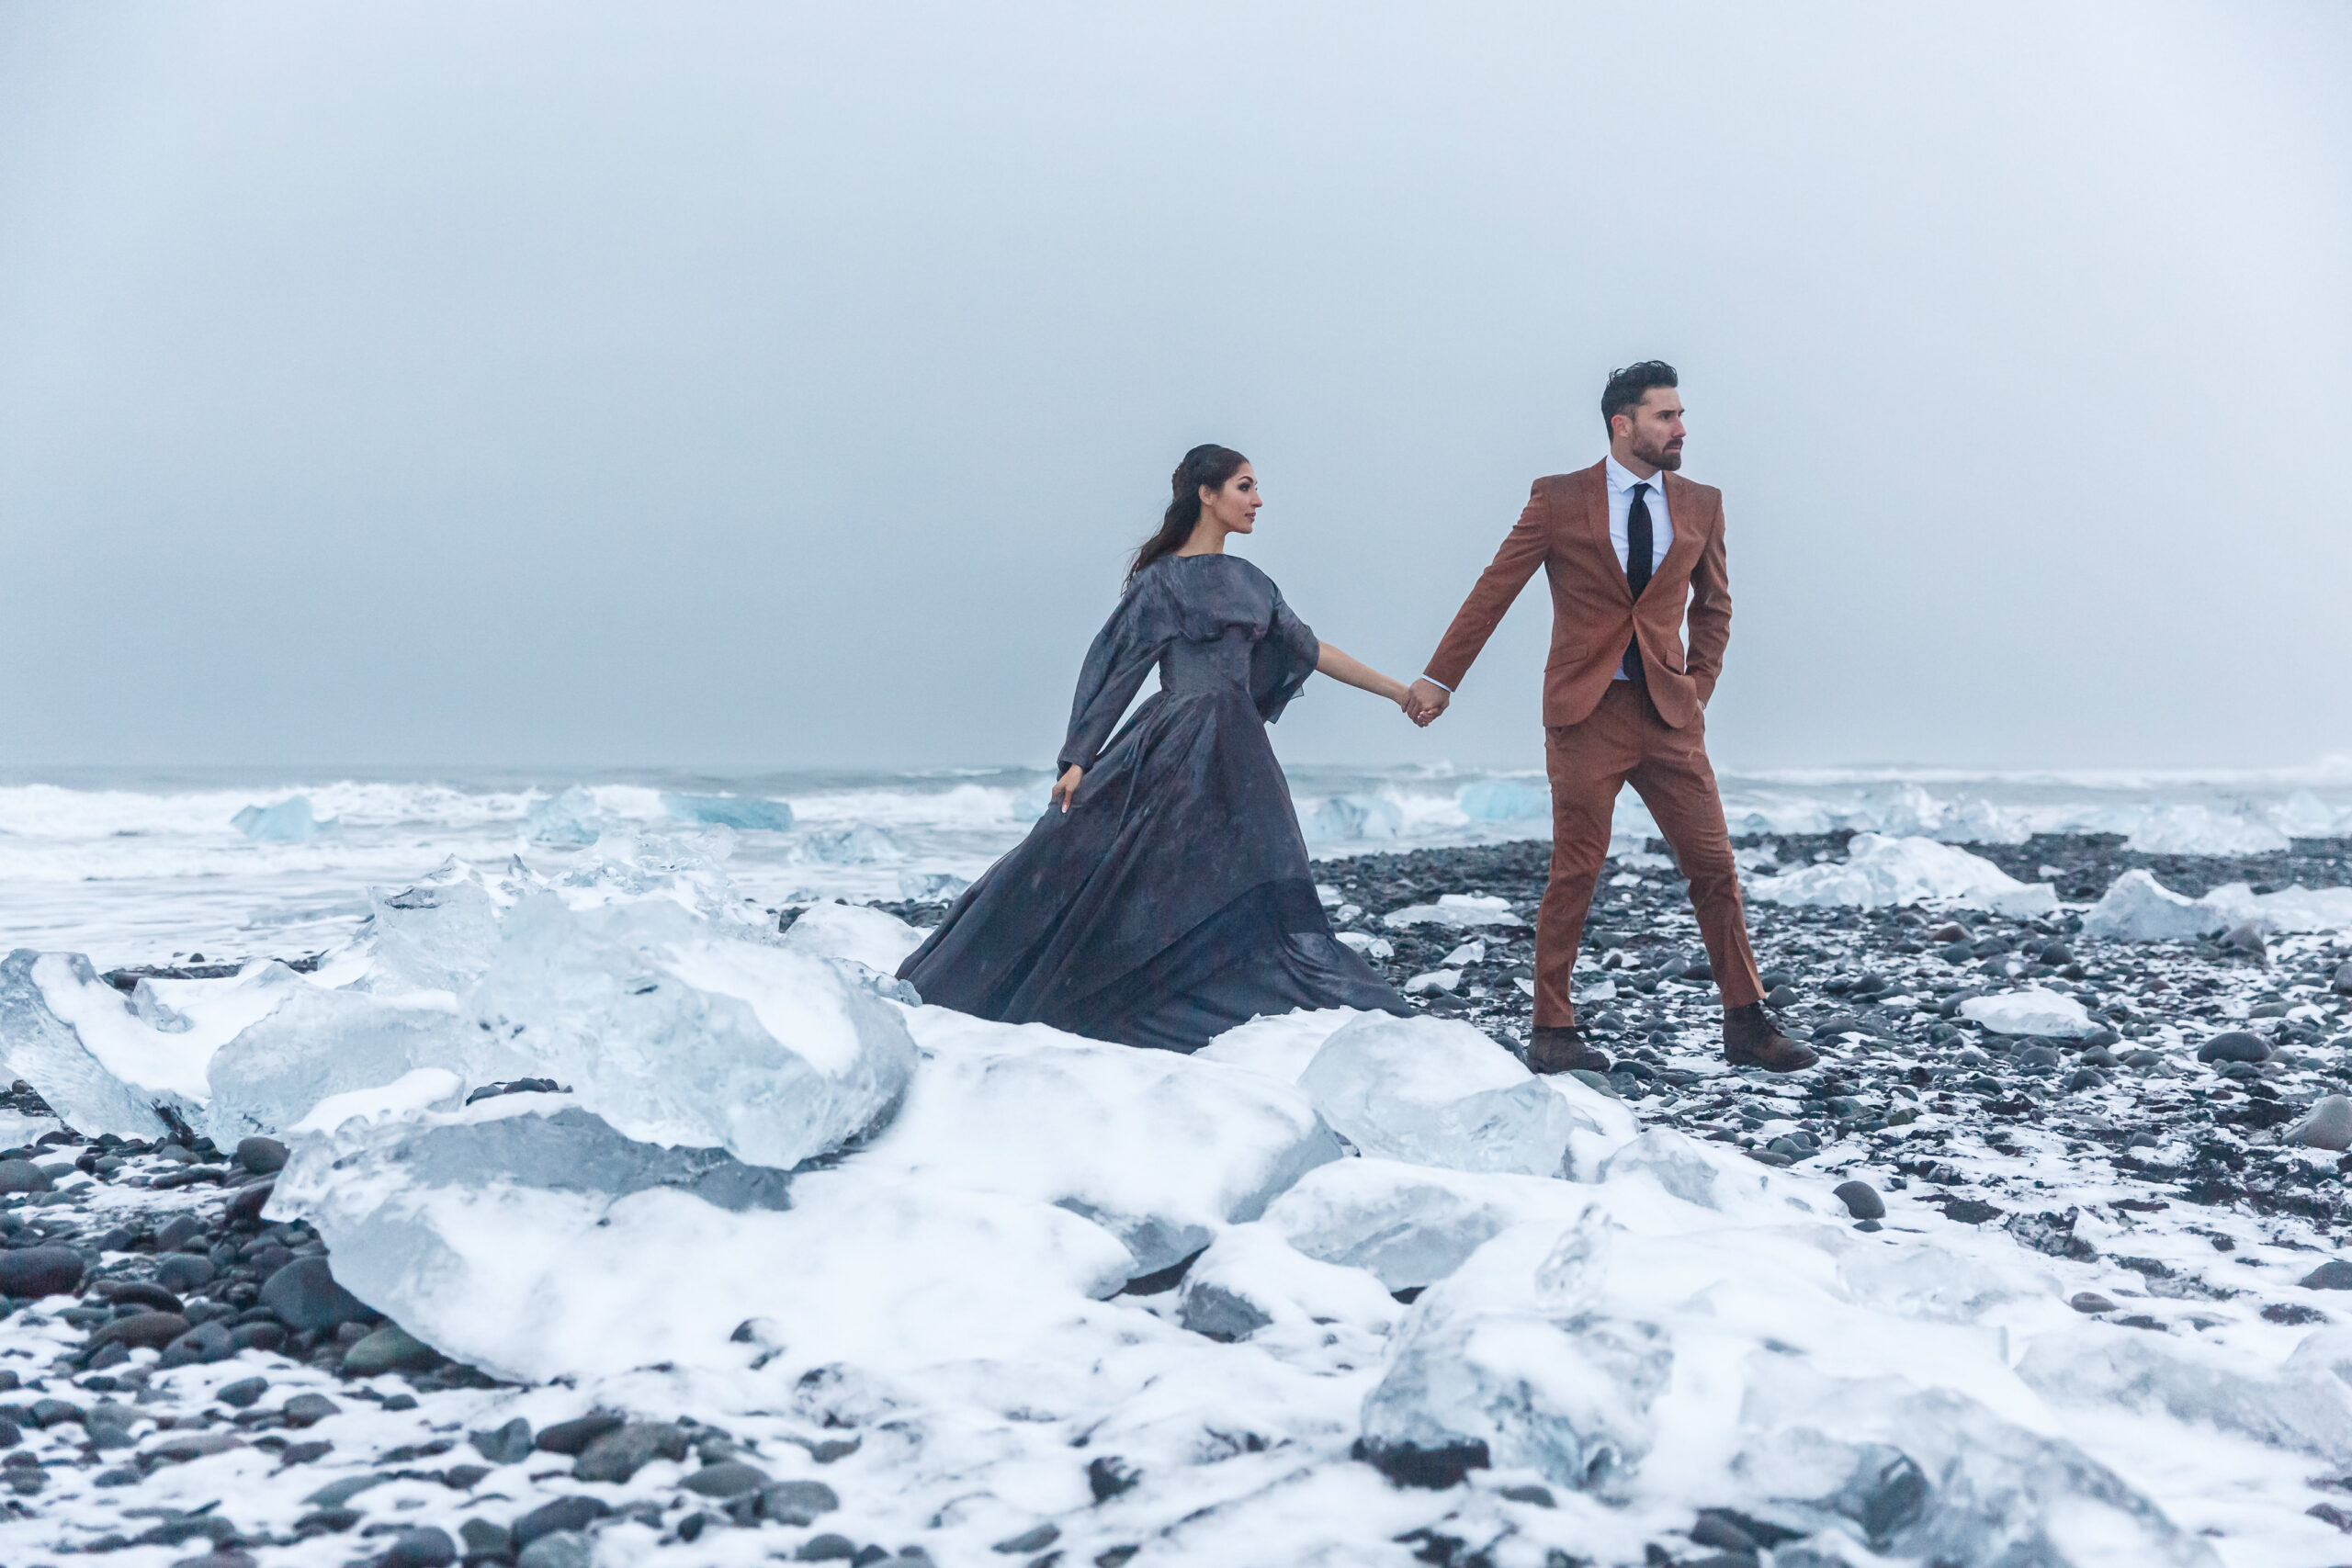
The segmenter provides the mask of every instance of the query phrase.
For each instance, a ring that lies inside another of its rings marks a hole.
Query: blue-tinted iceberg
[[[266,807],[249,806],[241,809],[232,818],[232,824],[251,840],[257,842],[306,842],[336,827],[336,823],[314,819],[312,806],[307,796],[298,795]]]
[[[791,830],[795,824],[793,809],[787,802],[757,796],[689,795],[664,795],[661,801],[667,815],[675,819],[744,830],[782,832]]]

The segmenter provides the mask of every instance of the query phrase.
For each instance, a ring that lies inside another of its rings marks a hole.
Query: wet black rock
[[[1845,1204],[1850,1215],[1859,1220],[1872,1220],[1883,1219],[1886,1212],[1883,1201],[1876,1190],[1865,1182],[1857,1179],[1843,1182],[1833,1190],[1833,1195]]]
[[[820,1482],[788,1481],[771,1485],[758,1494],[760,1517],[770,1521],[800,1526],[811,1524],[820,1515],[838,1509],[841,1504],[832,1488]]]
[[[1487,1447],[1482,1440],[1429,1448],[1408,1443],[1397,1444],[1377,1443],[1359,1438],[1351,1450],[1351,1457],[1370,1464],[1396,1485],[1443,1490],[1458,1484],[1469,1470],[1488,1468],[1491,1462]]]
[[[506,1560],[514,1555],[513,1539],[506,1527],[478,1518],[469,1518],[459,1526],[459,1534],[466,1560],[469,1562],[489,1559]]]
[[[347,1376],[367,1377],[400,1370],[413,1370],[430,1366],[440,1359],[437,1352],[394,1324],[387,1324],[352,1345],[345,1354],[341,1368]]]
[[[143,1312],[132,1316],[117,1318],[100,1326],[84,1348],[86,1356],[109,1346],[119,1345],[124,1349],[149,1348],[161,1350],[192,1328],[187,1318],[177,1314]]]
[[[1011,1538],[993,1543],[991,1551],[1008,1555],[1041,1551],[1058,1540],[1061,1535],[1057,1526],[1047,1521]]]
[[[671,1423],[629,1423],[595,1439],[582,1451],[571,1471],[575,1479],[591,1482],[625,1483],[632,1479],[639,1469],[655,1459],[683,1461],[687,1453],[688,1438],[684,1429]]]
[[[79,1287],[85,1268],[80,1254],[62,1247],[40,1246],[0,1251],[0,1294],[19,1300],[72,1292]]]
[[[457,1544],[446,1531],[432,1526],[401,1530],[395,1538],[381,1561],[381,1568],[447,1568],[458,1556]]]
[[[366,1320],[374,1315],[370,1308],[334,1281],[326,1258],[311,1257],[297,1259],[274,1272],[260,1289],[258,1300],[291,1330],[312,1333]]]
[[[258,1175],[271,1175],[283,1168],[288,1157],[288,1146],[274,1138],[255,1135],[239,1141],[232,1157],[234,1163],[247,1171]]]
[[[239,1409],[248,1408],[257,1403],[269,1387],[267,1379],[258,1376],[253,1376],[220,1386],[214,1396],[224,1404]]]
[[[180,1297],[163,1286],[143,1281],[101,1281],[93,1287],[104,1292],[116,1307],[135,1304],[161,1312],[186,1314],[186,1304]]]
[[[540,1431],[535,1445],[540,1450],[577,1458],[596,1439],[619,1429],[625,1423],[624,1417],[610,1413],[597,1412],[570,1420],[552,1424]]]
[[[2202,1062],[2241,1062],[2257,1064],[2267,1060],[2271,1054],[2270,1045],[2258,1035],[2245,1031],[2233,1031],[2215,1035],[2199,1047],[2198,1059]]]
[[[324,1395],[314,1393],[304,1393],[288,1400],[281,1409],[281,1416],[287,1426],[294,1427],[306,1427],[341,1412],[341,1406]]]
[[[0,1159],[0,1194],[37,1193],[50,1191],[53,1186],[51,1179],[28,1158]]]
[[[469,1440],[481,1457],[493,1464],[510,1464],[525,1460],[534,1450],[534,1434],[527,1420],[517,1416],[496,1429],[477,1431],[469,1434]]]
[[[273,1195],[275,1179],[255,1182],[240,1190],[226,1206],[223,1216],[232,1227],[255,1226],[260,1223],[262,1212]]]
[[[1128,1492],[1141,1483],[1141,1473],[1116,1456],[1101,1456],[1091,1461],[1087,1468],[1087,1475],[1092,1498],[1097,1505]]]
[[[722,1461],[704,1467],[686,1478],[683,1483],[685,1488],[700,1495],[721,1498],[731,1497],[755,1491],[771,1484],[773,1479],[766,1472],[752,1465],[736,1461]]]
[[[162,1259],[157,1266],[157,1282],[164,1289],[186,1293],[198,1290],[211,1283],[217,1273],[216,1268],[208,1257],[187,1253],[174,1253]]]
[[[2323,1264],[2303,1277],[2299,1282],[2302,1288],[2315,1290],[2352,1290],[2352,1263],[2340,1259],[2334,1259]]]
[[[578,1532],[611,1513],[611,1506],[599,1498],[582,1495],[561,1497],[525,1513],[509,1526],[513,1543],[518,1551],[543,1537],[557,1532]]]
[[[231,1330],[217,1321],[198,1325],[165,1345],[157,1366],[165,1369],[186,1365],[216,1363],[230,1359],[236,1351]]]

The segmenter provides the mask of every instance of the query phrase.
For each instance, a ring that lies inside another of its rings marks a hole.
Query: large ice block
[[[338,1282],[442,1352],[502,1375],[527,1380],[616,1374],[661,1362],[741,1378],[752,1359],[786,1353],[796,1368],[848,1361],[870,1371],[914,1371],[955,1360],[1031,1355],[1125,1278],[1127,1251],[1099,1227],[1054,1206],[845,1166],[785,1179],[708,1148],[662,1147],[629,1139],[564,1096],[528,1093],[487,1100],[465,1110],[345,1123],[341,1133],[300,1142],[271,1198],[269,1218],[309,1218],[330,1245]],[[737,1325],[763,1318],[764,1345],[735,1342]]]
[[[1353,1021],[1329,1036],[1298,1080],[1331,1126],[1366,1154],[1459,1169],[1589,1179],[1605,1155],[1634,1135],[1634,1120],[1626,1107],[1568,1077],[1537,1077],[1496,1043],[1467,1023],[1426,1017],[1402,1018],[1377,1013]]]
[[[1224,1225],[1253,1220],[1307,1171],[1340,1158],[1341,1148],[1304,1093],[1256,1074],[1178,1055],[1096,1043],[1038,1025],[998,1025],[939,1008],[922,1008],[910,1020],[927,1058],[900,1115],[860,1159],[973,1190],[1021,1195],[1087,1216],[1120,1238],[1133,1254],[1132,1276],[1157,1271],[1207,1246]]]
[[[130,1043],[136,1034],[175,1042],[180,1037],[148,1028],[80,954],[48,954],[17,948],[0,962],[0,1056],[12,1075],[31,1084],[67,1123],[89,1136],[110,1133],[127,1138],[152,1138],[165,1130],[155,1108],[160,1101],[182,1111],[189,1106],[186,1095],[166,1088],[127,1081],[99,1054],[110,1045]],[[118,1054],[115,1065],[130,1071],[130,1062]]]
[[[1302,1255],[1323,1262],[1371,1270],[1391,1292],[1425,1286],[1448,1277],[1489,1239],[1519,1224],[1545,1220],[1566,1224],[1589,1206],[1589,1189],[1558,1181],[1521,1176],[1466,1173],[1376,1157],[1336,1161],[1309,1172],[1267,1208],[1263,1224]]]
[[[2054,890],[2049,884],[2026,884],[2009,876],[1989,860],[1926,837],[1889,837],[1864,831],[1850,840],[1848,861],[1804,866],[1778,875],[1753,878],[1747,886],[1749,896],[1764,901],[1803,906],[1843,906],[1877,908],[1940,899],[2015,917],[2052,913],[2058,908]]]

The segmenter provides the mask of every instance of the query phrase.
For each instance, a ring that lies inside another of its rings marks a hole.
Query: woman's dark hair
[[[1135,551],[1126,579],[1130,581],[1159,559],[1175,552],[1186,543],[1202,516],[1200,489],[1221,490],[1248,460],[1241,453],[1215,444],[1204,444],[1188,450],[1171,475],[1171,498],[1159,530]]]

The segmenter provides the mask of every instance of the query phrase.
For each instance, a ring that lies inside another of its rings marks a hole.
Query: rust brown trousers
[[[1455,690],[1510,605],[1540,565],[1547,573],[1555,612],[1543,697],[1547,770],[1554,805],[1554,853],[1537,922],[1535,1026],[1573,1025],[1572,973],[1589,902],[1606,857],[1615,798],[1623,784],[1634,784],[1679,863],[1723,1001],[1729,1008],[1760,1000],[1762,992],[1714,775],[1705,751],[1703,707],[1719,677],[1731,620],[1721,491],[1665,472],[1658,476],[1674,539],[1637,603],[1611,539],[1604,464],[1585,470],[1537,479],[1523,513],[1469,594],[1425,669],[1430,679]],[[1614,679],[1626,648],[1639,642],[1645,682]],[[1690,636],[1687,655],[1682,634],[1687,602]]]

